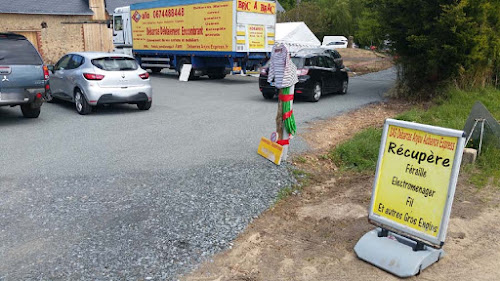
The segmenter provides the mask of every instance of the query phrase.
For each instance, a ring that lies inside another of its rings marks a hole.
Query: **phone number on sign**
[[[174,17],[180,17],[184,16],[184,8],[176,8],[178,9],[172,8],[174,9],[155,10],[153,12],[153,18],[157,18]]]

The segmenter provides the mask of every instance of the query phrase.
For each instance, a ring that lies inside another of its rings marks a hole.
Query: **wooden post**
[[[278,135],[278,140],[282,140],[283,138],[283,133],[284,129],[283,124],[283,107],[282,103],[283,103],[279,98],[278,101],[278,107],[276,119],[276,131]],[[279,95],[283,94],[282,93],[282,89],[279,89]]]

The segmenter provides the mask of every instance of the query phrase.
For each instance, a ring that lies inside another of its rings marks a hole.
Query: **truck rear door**
[[[253,0],[249,1],[237,1],[236,12],[237,12],[236,21],[236,52],[271,52],[275,38],[276,12],[276,1],[258,0],[259,1]]]

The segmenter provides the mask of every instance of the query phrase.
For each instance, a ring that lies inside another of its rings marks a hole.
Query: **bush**
[[[402,95],[415,99],[429,99],[439,93],[442,86],[453,84],[462,89],[470,89],[478,86],[483,87],[489,84],[499,85],[500,68],[500,1],[484,0],[453,1],[449,0],[418,1],[410,0],[372,0],[383,29],[389,36],[398,58],[396,62],[400,65],[399,72],[399,88]]]

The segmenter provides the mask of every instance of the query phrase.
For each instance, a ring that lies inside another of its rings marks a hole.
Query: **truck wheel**
[[[179,62],[177,71],[180,77],[181,71],[182,69],[184,64],[190,64],[190,62],[188,58],[182,58]],[[190,80],[196,77],[194,75],[194,70],[193,72],[192,68],[189,76],[189,80]]]
[[[209,72],[208,75],[210,79],[222,79],[226,76],[225,69],[217,69]]]
[[[40,113],[40,107],[35,107],[33,103],[30,103],[26,104],[21,104],[21,109],[22,113],[25,118],[38,118]]]

